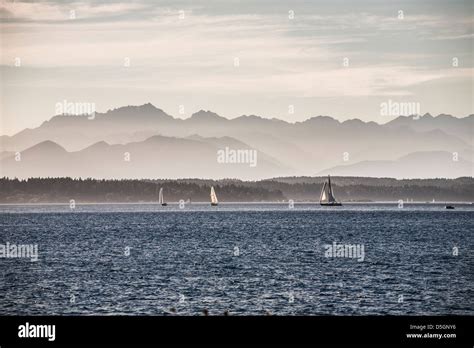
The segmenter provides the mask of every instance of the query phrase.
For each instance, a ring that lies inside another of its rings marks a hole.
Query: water
[[[98,204],[94,205],[77,205],[73,211],[66,205],[0,205],[0,244],[38,244],[39,260],[34,262],[26,258],[0,258],[0,313],[10,315],[39,315],[60,314],[201,315],[203,309],[207,309],[210,315],[222,315],[226,310],[232,315],[288,315],[441,314],[474,314],[473,293],[474,206],[470,205],[456,205],[456,210],[445,210],[442,204],[411,204],[399,209],[397,204],[354,204],[331,208],[308,204],[296,204],[293,210],[285,204],[223,204],[216,208],[203,204],[186,205],[183,210],[177,205],[162,207],[150,204]],[[353,258],[325,258],[326,245],[334,242],[364,245],[363,262]]]

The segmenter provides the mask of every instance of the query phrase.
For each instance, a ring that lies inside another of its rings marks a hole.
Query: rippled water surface
[[[165,315],[169,314],[198,315],[206,308],[210,314],[222,315],[226,310],[232,315],[263,315],[269,313],[280,315],[357,314],[474,314],[473,296],[474,242],[474,209],[472,205],[456,205],[456,210],[445,210],[442,204],[411,204],[399,209],[396,204],[355,204],[325,209],[313,204],[295,204],[294,210],[283,204],[223,204],[216,208],[203,204],[161,207],[150,204],[102,204],[98,205],[77,205],[73,211],[66,205],[0,205],[0,244],[38,244],[39,260],[34,262],[26,258],[0,258],[0,314],[102,314]],[[364,245],[364,261],[353,258],[325,258],[325,245],[334,243]]]

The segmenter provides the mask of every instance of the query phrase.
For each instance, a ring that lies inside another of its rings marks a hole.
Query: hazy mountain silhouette
[[[472,145],[474,132],[474,115],[470,115],[467,117],[459,119],[452,116],[451,115],[441,114],[436,117],[433,117],[428,113],[420,117],[414,116],[401,116],[389,122],[384,126],[388,127],[397,128],[406,127],[421,132],[425,132],[438,129],[442,130],[446,133],[457,137]]]
[[[458,156],[457,160],[453,160],[453,154],[448,152],[417,152],[405,156],[395,161],[364,161],[349,165],[343,166],[338,166],[319,172],[318,175],[359,176],[405,178],[432,178],[434,172],[437,177],[444,178],[455,178],[469,176],[473,176],[473,163]]]
[[[198,136],[183,138],[153,136],[144,141],[125,144],[115,144],[111,145],[103,141],[94,144],[80,151],[69,152],[56,143],[49,141],[42,142],[21,152],[21,158],[18,162],[13,154],[0,160],[0,176],[24,178],[33,177],[55,177],[60,176],[106,178],[170,178],[193,177],[203,178],[210,177],[221,178],[230,177],[253,178],[265,178],[277,173],[284,175],[288,172],[287,168],[276,160],[258,150],[256,166],[252,167],[251,162],[243,163],[218,163],[217,158],[217,152],[229,145],[233,148],[255,150],[245,144],[232,138],[205,138]]]
[[[152,137],[159,136],[167,142],[155,141],[153,153],[148,152],[142,156],[151,156],[146,164],[145,157],[139,168],[123,168],[123,163],[115,167],[117,177],[149,177],[163,177],[151,163],[161,162],[156,153],[171,163],[173,158],[180,163],[184,158],[191,163],[186,177],[207,174],[215,178],[216,149],[228,147],[259,149],[258,166],[247,173],[230,170],[226,172],[220,167],[219,174],[230,176],[256,179],[271,169],[276,170],[267,177],[281,175],[313,175],[326,169],[338,166],[357,169],[349,166],[365,160],[382,164],[386,161],[394,161],[400,164],[399,159],[412,153],[424,154],[443,151],[449,153],[457,152],[464,162],[472,162],[474,114],[464,118],[457,118],[447,115],[432,116],[428,114],[419,118],[402,116],[385,124],[366,122],[357,119],[340,122],[328,116],[315,116],[303,122],[290,123],[276,119],[268,119],[253,115],[228,119],[210,111],[202,110],[185,119],[177,119],[149,103],[139,106],[125,106],[102,113],[96,113],[95,117],[58,115],[34,129],[26,129],[12,136],[1,136],[2,158],[18,151],[23,152],[37,144],[48,140],[57,143],[71,153],[67,157],[81,159],[86,153],[97,154],[97,166],[109,160],[99,158],[115,151],[122,151],[139,143],[149,144]],[[183,166],[178,163],[165,165],[177,168],[176,174],[167,167],[163,173],[178,175]],[[410,164],[414,176],[427,170],[416,167],[422,164],[416,161]],[[441,167],[429,167],[433,171],[429,177],[442,177]],[[16,173],[10,166],[14,164],[7,161],[4,173]],[[207,172],[201,168],[201,163],[205,163],[210,168]],[[454,176],[459,168],[453,172],[445,173],[449,178]],[[266,162],[268,167],[258,168]],[[401,169],[392,174],[405,172]],[[194,145],[202,151],[195,151]],[[376,176],[375,172],[367,175]],[[32,169],[30,176],[36,172]]]

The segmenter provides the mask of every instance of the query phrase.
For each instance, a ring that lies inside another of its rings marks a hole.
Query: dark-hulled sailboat
[[[324,182],[320,197],[320,205],[323,206],[340,206],[343,204],[335,200],[331,184],[330,176],[328,174],[328,178],[327,182]]]

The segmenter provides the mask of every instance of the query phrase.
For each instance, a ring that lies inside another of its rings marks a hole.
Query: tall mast
[[[332,188],[331,184],[330,175],[328,175],[328,199],[331,200],[332,200]]]

